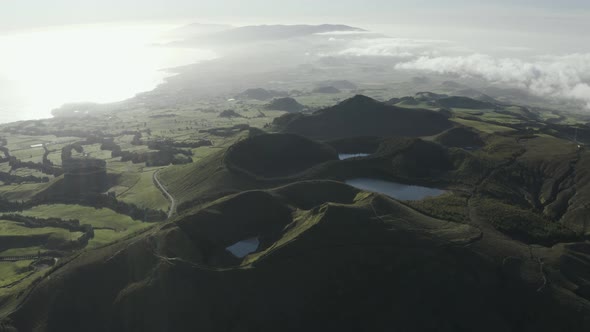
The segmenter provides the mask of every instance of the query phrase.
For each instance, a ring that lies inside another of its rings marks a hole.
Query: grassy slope
[[[235,138],[223,138],[199,132],[198,129],[246,123],[261,127],[283,112],[262,111],[267,117],[255,118],[263,107],[263,103],[246,102],[240,103],[219,100],[214,102],[196,102],[192,106],[156,110],[138,109],[121,113],[121,117],[112,120],[98,119],[90,122],[86,120],[73,120],[66,126],[85,130],[98,129],[117,134],[121,130],[141,130],[145,128],[153,129],[152,138],[171,138],[175,140],[210,139],[215,146],[196,149],[195,163],[183,166],[174,166],[162,171],[162,180],[181,203],[199,199],[207,200],[225,194],[263,186],[228,172],[223,163],[223,150]],[[486,146],[472,153],[452,151],[456,171],[439,178],[429,176],[435,181],[447,181],[451,178],[468,179],[467,183],[472,183],[489,168],[494,169],[524,153],[518,162],[534,169],[539,165],[546,171],[539,197],[542,202],[550,190],[554,167],[537,161],[544,159],[560,160],[565,156],[554,151],[568,151],[571,147],[547,137],[537,140],[518,142],[514,129],[482,121],[491,121],[508,125],[518,122],[517,117],[486,110],[455,109],[455,115],[469,116],[471,120],[455,117],[451,120],[492,135],[486,137]],[[125,201],[157,206],[165,210],[168,204],[151,182],[149,175],[153,170],[144,170],[142,165],[134,165],[109,158],[109,153],[99,149],[97,145],[87,146],[87,152],[108,160],[110,172],[122,174],[114,191]],[[518,211],[499,200],[485,196],[479,203],[489,223],[507,232],[527,230],[543,237],[557,229],[555,224],[539,218],[543,212],[520,207]],[[572,229],[589,233],[588,204],[590,185],[588,154],[583,152],[573,175],[576,195],[570,198],[562,197],[569,207],[559,222]],[[120,222],[119,216],[104,217],[104,211],[91,209],[82,210],[78,207],[60,206],[56,210],[65,210],[64,217],[75,216],[86,216],[90,224],[97,217],[97,225],[111,224],[125,231],[97,230],[89,248],[98,247],[121,238],[133,232],[138,226]],[[464,222],[468,216],[464,193],[451,193],[442,197],[408,204],[424,213],[439,218]],[[50,148],[58,151],[63,146],[78,139],[34,136],[9,136],[9,146],[22,160],[39,160],[39,150],[29,146],[42,142],[54,142]],[[17,186],[0,186],[0,195],[13,200],[27,200],[45,185],[26,184]],[[297,99],[309,106],[328,106],[351,95],[309,95]],[[228,120],[220,118],[208,109],[234,108],[245,117],[239,120]],[[388,159],[383,164],[389,173],[408,169],[404,160],[411,160],[412,153],[401,159],[397,159],[393,171]],[[146,146],[135,146],[131,144],[132,134],[115,138],[125,149],[145,151]],[[317,214],[307,215],[300,211],[304,221],[310,223],[310,228],[300,228],[302,234],[316,224]],[[510,197],[514,194],[514,188],[498,186],[500,194]],[[36,247],[15,249],[10,253],[35,252]],[[170,118],[152,118],[146,115],[160,115],[165,113],[176,115]],[[54,152],[49,156],[56,164],[60,163],[59,152]],[[524,115],[521,109],[512,107],[505,109],[518,115]],[[47,216],[46,207],[41,207],[36,213],[41,216]],[[488,186],[496,186],[499,182],[512,183],[500,178],[496,183],[489,181]],[[23,169],[18,171],[21,175],[35,174],[29,170]],[[420,181],[414,176],[408,176],[406,181]],[[543,117],[556,117],[551,113],[544,112]],[[60,211],[52,211],[53,216],[61,216]],[[480,164],[477,168],[470,163],[475,160]],[[41,121],[50,126],[55,125],[49,121]],[[353,172],[364,169],[364,164]],[[388,92],[379,91],[386,97]],[[307,196],[309,191],[298,195]]]
[[[535,292],[543,276],[527,246],[513,255],[521,264],[515,267],[492,258],[506,249],[481,240],[479,231],[472,227],[428,218],[407,207],[381,196],[357,192],[332,202],[320,199],[334,189],[330,184],[316,182],[264,192],[246,193],[224,198],[205,207],[191,211],[175,224],[169,224],[158,232],[94,252],[86,253],[55,272],[37,286],[27,301],[12,317],[14,324],[25,331],[38,324],[63,331],[140,330],[144,331],[181,330],[197,325],[207,331],[220,331],[232,328],[236,313],[242,313],[236,324],[258,330],[317,331],[329,326],[342,330],[361,328],[418,331],[432,329],[443,331],[470,330],[474,325],[483,331],[509,330],[514,327],[526,330],[550,331],[566,324],[568,329],[581,330],[587,326],[582,317],[590,304],[578,301],[576,311],[570,303],[572,293]],[[261,225],[253,215],[252,223],[236,223],[234,216],[261,213],[269,206],[292,211],[292,221],[277,234],[271,220],[264,220]],[[265,238],[259,251],[242,261],[228,256],[224,246],[237,239],[250,237],[253,232]],[[318,199],[302,203],[291,199],[305,192],[317,193]],[[532,316],[537,319],[514,322],[514,317]],[[367,295],[367,285],[379,291]],[[562,288],[564,283],[555,283],[550,289]],[[61,289],[60,296],[53,297],[53,289]],[[267,198],[251,200],[252,195]],[[556,305],[558,295],[564,301]],[[554,269],[548,262],[544,269]],[[339,184],[341,191],[348,187]]]
[[[79,219],[81,224],[90,224],[96,228],[107,228],[109,229],[95,231],[95,238],[89,242],[89,247],[96,247],[109,242],[115,241],[144,228],[151,227],[152,225],[136,221],[127,216],[115,213],[113,210],[103,208],[98,209],[76,205],[70,205],[57,204],[53,205],[46,205],[38,206],[22,212],[23,215],[46,218],[54,217],[64,219]]]
[[[329,145],[320,143],[297,135],[287,134],[256,135],[240,141],[232,146],[227,152],[225,156],[224,162],[232,171],[246,174],[253,177],[261,177],[266,178],[290,176],[304,171],[315,165],[330,161],[338,160],[337,152]]]
[[[497,133],[511,132],[515,131],[514,129],[507,127],[496,125],[478,121],[459,118],[454,118],[450,120],[452,121],[476,129],[482,132],[490,134]]]
[[[66,239],[76,239],[83,234],[80,232],[71,232],[65,229],[61,228],[50,227],[36,228],[31,228],[23,226],[19,223],[14,222],[10,221],[0,220],[0,235],[5,236],[22,236],[33,235],[50,234],[55,237]]]
[[[6,286],[19,280],[30,274],[32,270],[29,266],[34,261],[19,261],[17,262],[0,262],[0,287]],[[2,292],[0,289],[0,297]]]
[[[153,179],[154,173],[158,170],[152,169],[150,170],[145,170],[140,173],[138,181],[126,190],[117,196],[121,201],[134,204],[140,207],[144,207],[152,209],[157,209],[167,211],[169,203],[159,189],[155,185]]]
[[[289,121],[285,121],[285,117],[274,120],[283,132],[294,133],[313,138],[327,140],[359,136],[382,136],[386,137],[397,136],[405,136],[414,137],[435,135],[453,126],[444,115],[428,110],[408,109],[387,105],[367,97],[358,95],[335,106],[318,111],[310,115],[298,116]]]
[[[27,183],[11,185],[6,185],[0,186],[0,197],[7,200],[15,202],[26,201],[33,199],[35,195],[44,190],[48,188],[52,184],[51,183]]]

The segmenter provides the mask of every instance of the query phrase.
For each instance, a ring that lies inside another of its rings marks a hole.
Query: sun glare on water
[[[161,69],[193,63],[202,60],[214,58],[214,54],[209,51],[193,49],[180,49],[155,45],[162,34],[174,28],[174,25],[154,24],[152,25],[90,25],[65,27],[0,35],[0,122],[49,117],[51,110],[69,102],[114,102],[134,96],[138,92],[150,90],[162,82],[164,78],[170,75]]]

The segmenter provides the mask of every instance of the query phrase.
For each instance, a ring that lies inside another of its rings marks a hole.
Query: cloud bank
[[[337,55],[344,56],[375,56],[390,57],[410,59],[419,56],[433,56],[441,54],[439,49],[445,49],[449,48],[449,42],[442,40],[422,40],[395,38],[377,38],[373,39],[365,39],[356,41],[343,50],[338,52]]]
[[[415,70],[441,74],[447,74],[467,78],[471,77],[480,78],[492,83],[499,83],[507,86],[525,89],[533,94],[541,97],[567,99],[585,103],[590,109],[590,53],[580,53],[565,55],[549,55],[520,58],[512,56],[502,57],[479,53],[448,41],[440,40],[420,40],[388,38],[358,40],[337,53],[341,56],[362,56],[391,57],[392,65],[399,70]]]
[[[493,83],[500,83],[526,89],[534,94],[542,97],[575,99],[585,102],[590,109],[590,54],[575,54],[563,56],[550,56],[538,57],[529,61],[513,58],[495,58],[489,55],[477,54],[462,56],[420,56],[415,59],[394,65],[398,69],[422,70],[442,74],[452,74],[467,77],[478,77]]]

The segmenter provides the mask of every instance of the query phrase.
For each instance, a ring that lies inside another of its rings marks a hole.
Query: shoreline
[[[53,110],[60,109],[69,104],[89,103],[101,105],[123,102],[131,99],[140,94],[153,91],[179,73],[179,68],[218,58],[218,53],[209,48],[179,48],[155,46],[163,35],[178,25],[163,28],[150,24],[130,27],[125,25],[99,25],[86,26],[82,31],[69,29],[65,27],[24,33],[18,30],[5,35],[6,42],[0,45],[0,50],[6,50],[6,61],[12,65],[0,68],[0,126],[23,121],[31,121],[51,119]],[[50,42],[59,46],[46,57],[38,56],[23,56],[23,54],[39,54],[45,44]],[[89,41],[87,34],[100,37],[94,42]]]
[[[114,101],[102,102],[87,101],[81,102],[65,102],[60,106],[51,110],[50,113],[68,106],[68,105],[83,104],[93,104],[97,106],[107,106],[113,104],[122,103],[133,99],[142,94],[152,92],[162,86],[169,84],[169,79],[179,75],[185,70],[191,66],[201,64],[202,62],[220,59],[222,57],[216,56],[217,57],[198,60],[194,62],[178,66],[157,69],[153,72],[166,73],[159,82],[155,83],[150,89],[142,90],[135,92],[133,96]],[[27,121],[51,120],[57,118],[53,115],[49,113],[47,117],[40,117],[24,119],[12,120],[5,119],[0,116],[0,126]]]

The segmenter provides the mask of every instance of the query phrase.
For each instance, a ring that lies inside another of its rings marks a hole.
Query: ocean
[[[120,101],[132,97],[137,93],[151,90],[164,81],[170,74],[165,69],[194,63],[216,57],[212,51],[190,48],[177,48],[162,46],[166,41],[162,36],[178,26],[171,24],[92,24],[0,33],[0,123],[51,117],[51,111],[66,103],[77,102],[91,102],[104,103]]]

